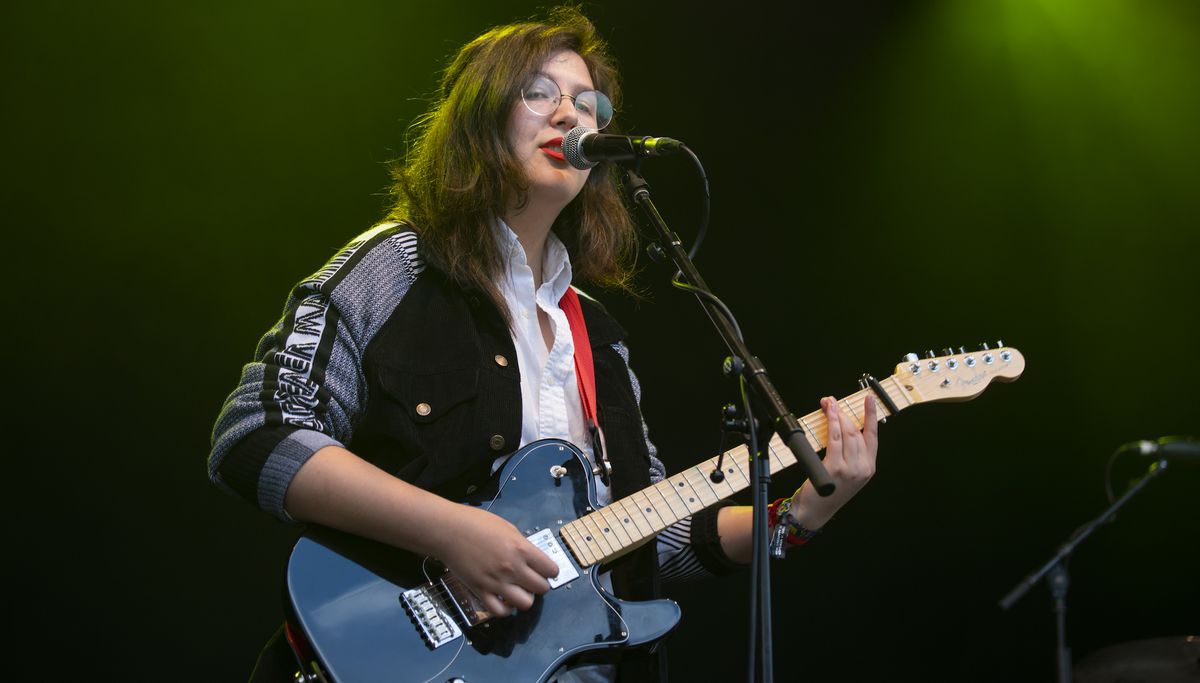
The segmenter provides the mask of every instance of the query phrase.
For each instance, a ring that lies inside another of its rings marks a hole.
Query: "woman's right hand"
[[[517,528],[503,518],[484,510],[463,505],[455,505],[458,509],[439,535],[440,540],[434,554],[451,572],[477,596],[491,614],[498,617],[511,615],[513,609],[528,610],[533,604],[535,595],[547,593],[550,588],[547,579],[557,575],[558,567],[551,559],[521,534]]]

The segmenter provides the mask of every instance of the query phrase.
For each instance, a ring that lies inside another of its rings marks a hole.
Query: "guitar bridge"
[[[434,589],[434,585],[428,583],[423,586],[405,591],[400,596],[405,609],[420,631],[423,638],[431,649],[435,649],[462,636],[462,632],[449,613],[443,606]]]

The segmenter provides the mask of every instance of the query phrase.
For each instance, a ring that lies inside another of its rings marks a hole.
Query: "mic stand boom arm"
[[[748,350],[734,324],[710,298],[711,293],[683,247],[679,237],[668,227],[651,200],[648,185],[635,168],[626,166],[626,184],[631,197],[649,219],[658,235],[658,247],[669,256],[690,287],[708,293],[708,297],[697,294],[698,300],[734,358],[742,361],[731,365],[740,370],[743,386],[750,386],[749,395],[753,408],[746,421],[754,426],[756,416],[761,415],[795,455],[799,466],[822,497],[834,493],[835,484],[808,441],[799,422],[787,407],[771,382],[761,361]],[[752,430],[750,443],[758,445],[752,463],[754,508],[752,525],[753,553],[749,678],[773,683],[773,659],[768,538],[767,533],[770,438],[756,439]]]
[[[820,495],[829,496],[835,489],[835,484],[809,443],[799,422],[785,404],[769,378],[765,367],[759,359],[751,353],[731,323],[712,302],[701,296],[696,297],[733,356],[742,360],[744,365],[743,376],[749,386],[758,412],[768,419],[774,430],[796,456],[800,470],[809,478]],[[626,168],[628,188],[632,198],[650,220],[658,234],[658,244],[671,259],[688,283],[709,292],[708,287],[686,253],[678,236],[669,228],[651,200],[647,183],[634,169]]]

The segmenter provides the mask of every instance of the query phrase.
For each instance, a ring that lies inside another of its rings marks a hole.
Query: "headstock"
[[[923,359],[910,352],[895,369],[894,378],[905,387],[914,403],[929,402],[962,401],[970,400],[980,394],[992,381],[1011,382],[1021,375],[1025,367],[1024,357],[1017,349],[1005,346],[998,342],[994,348],[983,343],[977,351],[967,351],[960,347],[957,353],[950,349],[943,349],[942,355],[936,355],[930,350]]]

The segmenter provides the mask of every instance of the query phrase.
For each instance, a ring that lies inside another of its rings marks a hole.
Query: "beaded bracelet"
[[[768,511],[768,527],[770,531],[770,549],[773,557],[783,558],[786,548],[804,544],[817,535],[818,531],[811,530],[797,523],[790,513],[791,498],[780,498],[770,504]]]

